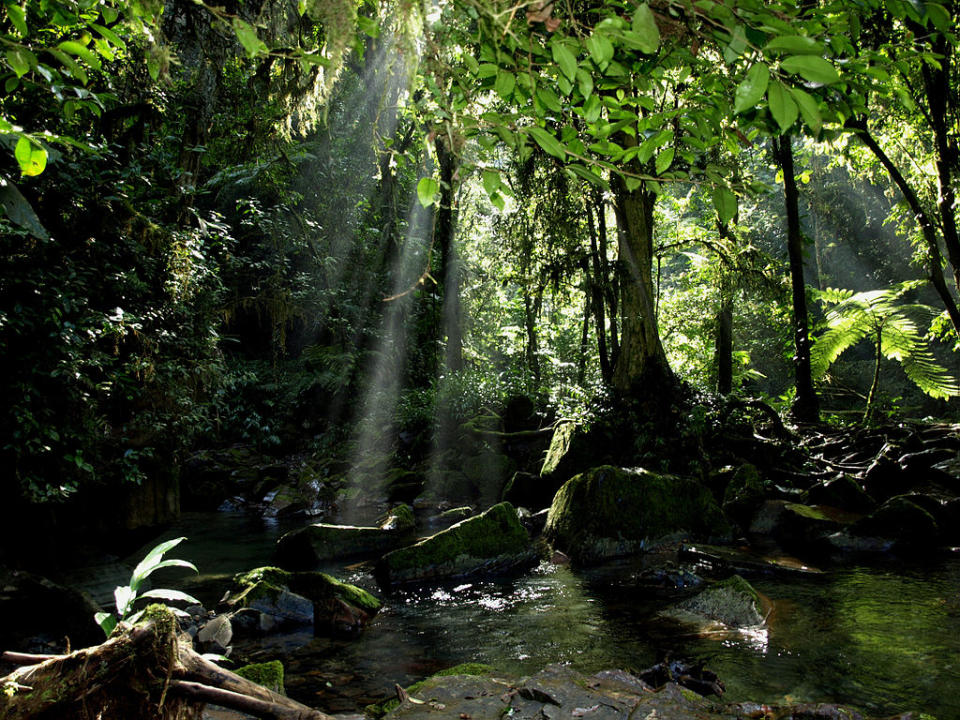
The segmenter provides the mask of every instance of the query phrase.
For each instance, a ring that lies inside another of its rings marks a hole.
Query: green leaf
[[[24,8],[11,2],[5,4],[7,15],[20,37],[27,37],[29,32],[26,24]]]
[[[158,544],[152,548],[134,569],[131,575],[131,580],[130,584],[134,591],[138,589],[143,580],[155,569],[160,565],[164,554],[184,541],[186,537],[182,536]]]
[[[768,95],[769,108],[783,135],[791,128],[798,118],[798,107],[786,87],[777,80],[769,86]]]
[[[931,20],[936,29],[945,32],[950,31],[953,24],[950,13],[942,4],[930,2],[926,2],[926,12],[927,18]]]
[[[793,74],[798,74],[809,82],[818,85],[827,85],[840,81],[840,76],[832,63],[821,57],[813,55],[795,55],[784,59],[781,63],[781,67],[786,71]]]
[[[500,172],[496,170],[484,169],[482,173],[482,178],[483,186],[488,196],[491,196],[500,189],[501,179]]]
[[[529,127],[528,131],[540,147],[549,154],[562,160],[566,158],[566,151],[564,147],[552,134],[541,128],[537,127]]]
[[[736,216],[738,204],[736,196],[727,186],[715,186],[712,192],[712,200],[718,216],[720,223],[725,225],[729,222]]]
[[[91,27],[106,40],[114,46],[121,49],[125,49],[126,45],[124,41],[112,30],[102,25],[90,23],[90,28]]]
[[[638,48],[645,54],[655,54],[660,46],[660,34],[655,17],[647,3],[642,3],[634,13],[632,20],[633,33],[637,39]]]
[[[498,95],[504,100],[509,100],[513,93],[516,83],[516,78],[514,74],[508,71],[502,70],[498,70],[494,88]]]
[[[543,105],[548,109],[558,113],[562,113],[563,109],[561,104],[556,94],[550,88],[544,87],[539,87],[536,92],[536,96]]]
[[[418,200],[423,207],[429,207],[435,202],[435,198],[439,191],[439,182],[435,179],[431,177],[424,177],[418,182],[417,189]]]
[[[88,76],[81,66],[71,57],[59,49],[49,48],[48,52],[52,55],[62,64],[66,67],[70,75],[79,81],[81,84],[86,85],[88,81]]]
[[[578,176],[599,187],[605,190],[609,190],[609,184],[605,179],[589,169],[579,164],[572,164],[567,166],[567,168]]]
[[[577,79],[578,87],[584,99],[590,98],[592,94],[594,86],[592,75],[582,68],[578,68],[577,73]]]
[[[231,23],[237,38],[246,52],[248,57],[253,58],[262,53],[266,53],[268,49],[266,45],[259,37],[255,29],[248,23],[238,17],[233,17]]]
[[[740,113],[754,107],[759,102],[766,92],[769,82],[769,69],[765,64],[757,63],[750,68],[745,78],[738,87],[735,94],[734,111]]]
[[[655,162],[655,171],[658,176],[663,174],[672,165],[675,155],[675,148],[670,147],[657,155]]]
[[[822,126],[822,118],[817,101],[808,93],[798,88],[791,87],[790,92],[798,106],[800,114],[804,122],[815,135],[819,134]]]
[[[100,60],[95,53],[80,43],[73,41],[64,41],[58,44],[59,49],[74,56],[78,57],[88,64],[92,68],[99,70],[101,66]]]
[[[764,48],[765,51],[786,53],[796,55],[811,54],[821,56],[824,49],[822,44],[814,39],[806,36],[794,35],[774,37]]]
[[[602,34],[595,32],[587,39],[586,44],[592,58],[596,65],[602,69],[608,65],[614,54],[614,49],[612,44],[608,38]]]
[[[187,602],[193,604],[201,604],[199,601],[189,594],[180,591],[169,589],[154,589],[145,592],[140,595],[141,598],[152,598],[170,601]]]
[[[559,39],[555,38],[552,42],[551,47],[553,59],[558,65],[565,76],[572,82],[576,80],[578,63],[573,53]]]
[[[602,103],[597,95],[591,95],[583,105],[583,117],[587,122],[592,123],[598,120],[600,116],[602,108]]]
[[[21,136],[15,147],[15,157],[24,176],[35,176],[40,174],[44,171],[47,161],[47,151],[37,142],[25,136]]]
[[[5,56],[8,63],[18,77],[22,77],[34,67],[38,64],[37,58],[27,49],[18,47],[6,51]]]
[[[94,616],[95,621],[102,629],[107,638],[111,635],[117,624],[116,618],[112,613],[102,612],[97,612]]]
[[[747,46],[746,34],[743,26],[738,24],[734,30],[730,41],[724,49],[724,60],[729,64],[733,64],[744,52]]]

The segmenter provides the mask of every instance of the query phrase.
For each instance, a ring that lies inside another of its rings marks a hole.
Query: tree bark
[[[613,184],[618,225],[619,257],[624,269],[621,348],[613,373],[613,385],[617,390],[638,395],[655,390],[663,392],[665,382],[671,385],[675,382],[660,339],[654,304],[652,270],[653,248],[653,212],[656,196],[641,186],[629,191],[621,177],[615,177]]]
[[[604,289],[608,281],[601,262],[598,240],[598,231],[594,221],[591,199],[588,198],[586,204],[590,242],[591,261],[593,276],[589,281],[591,292],[591,303],[596,331],[599,365],[603,382],[609,385],[612,380],[612,368],[606,340],[606,327]]]
[[[721,271],[720,296],[720,305],[716,319],[716,353],[717,375],[717,390],[721,395],[726,395],[732,392],[733,374],[733,363],[732,359],[733,343],[732,329],[733,319],[733,293],[726,272]]]
[[[441,189],[440,203],[437,212],[434,234],[440,253],[440,266],[437,273],[441,279],[442,311],[442,332],[446,339],[444,361],[446,369],[457,370],[463,367],[462,352],[463,345],[460,300],[460,273],[459,262],[454,244],[456,220],[456,188],[457,156],[446,146],[446,138],[438,137],[435,144],[440,169]]]
[[[785,206],[787,218],[787,244],[791,277],[795,351],[794,368],[796,395],[791,412],[796,419],[802,422],[817,422],[819,418],[819,402],[812,383],[809,329],[803,266],[803,240],[800,227],[799,198],[795,175],[791,135],[773,137],[773,147],[775,158],[783,174],[784,181]]]

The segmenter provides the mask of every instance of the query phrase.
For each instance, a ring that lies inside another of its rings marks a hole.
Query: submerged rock
[[[262,567],[235,577],[236,588],[228,593],[223,602],[228,609],[238,614],[251,610],[260,612],[260,630],[295,626],[312,625],[315,635],[347,636],[356,634],[380,609],[380,602],[374,596],[358,587],[339,581],[326,573],[314,572],[293,573],[271,567]]]
[[[545,539],[580,564],[594,563],[609,558],[636,553],[649,547],[665,537],[680,534],[703,538],[725,538],[730,536],[730,525],[708,490],[695,480],[657,474],[643,469],[627,470],[603,465],[573,477],[558,492],[550,509],[544,533]]]
[[[323,561],[339,558],[358,557],[371,557],[401,546],[410,540],[412,534],[409,528],[388,528],[369,526],[357,526],[316,523],[286,533],[277,541],[276,554],[277,562],[282,566],[297,569],[313,568]],[[401,520],[397,517],[398,526]]]
[[[509,503],[501,503],[480,514],[462,521],[413,545],[389,552],[378,561],[375,572],[378,582],[386,588],[396,585],[466,577],[483,573],[500,572],[532,564],[536,558],[527,533],[519,522],[516,511]]]
[[[761,626],[764,620],[760,596],[748,582],[738,575],[734,575],[729,578],[713,585],[677,605],[678,610],[722,623],[728,627],[737,629]]]

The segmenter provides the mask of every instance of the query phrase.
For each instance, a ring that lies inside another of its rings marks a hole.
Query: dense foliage
[[[8,150],[0,167],[0,350],[5,358],[2,456],[18,485],[6,492],[36,502],[63,500],[79,489],[124,487],[167,476],[196,448],[240,443],[277,456],[332,454],[381,475],[425,462],[442,472],[493,447],[517,396],[532,398],[531,425],[592,413],[590,399],[610,388],[632,396],[690,384],[701,391],[754,393],[814,420],[819,396],[827,411],[884,407],[897,395],[907,412],[949,414],[956,360],[945,345],[925,350],[930,318],[910,320],[909,348],[865,321],[904,280],[938,316],[932,330],[955,343],[960,262],[955,195],[957,164],[956,3],[882,1],[775,4],[741,0],[510,4],[496,0],[458,0],[422,7],[404,0],[234,4],[29,0],[6,3],[1,28],[6,93],[0,103],[0,133]],[[894,378],[881,384],[882,356],[898,360],[935,403]],[[841,286],[835,310],[825,315],[808,298],[811,290]],[[905,309],[889,303],[878,322],[893,328]],[[878,351],[857,356],[854,344],[871,331]]]

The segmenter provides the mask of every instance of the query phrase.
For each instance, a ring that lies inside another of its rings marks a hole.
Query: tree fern
[[[880,362],[883,357],[899,362],[908,377],[920,390],[934,398],[943,399],[960,395],[960,384],[934,357],[920,327],[927,327],[937,314],[933,308],[920,304],[898,304],[897,300],[907,292],[918,287],[920,281],[910,281],[885,289],[858,293],[831,288],[818,293],[818,299],[826,305],[833,305],[826,313],[827,328],[816,341],[811,351],[812,373],[815,379],[822,378],[837,359],[848,349],[867,338],[873,343],[875,352],[874,374],[864,414],[865,422],[871,417],[879,385]]]

